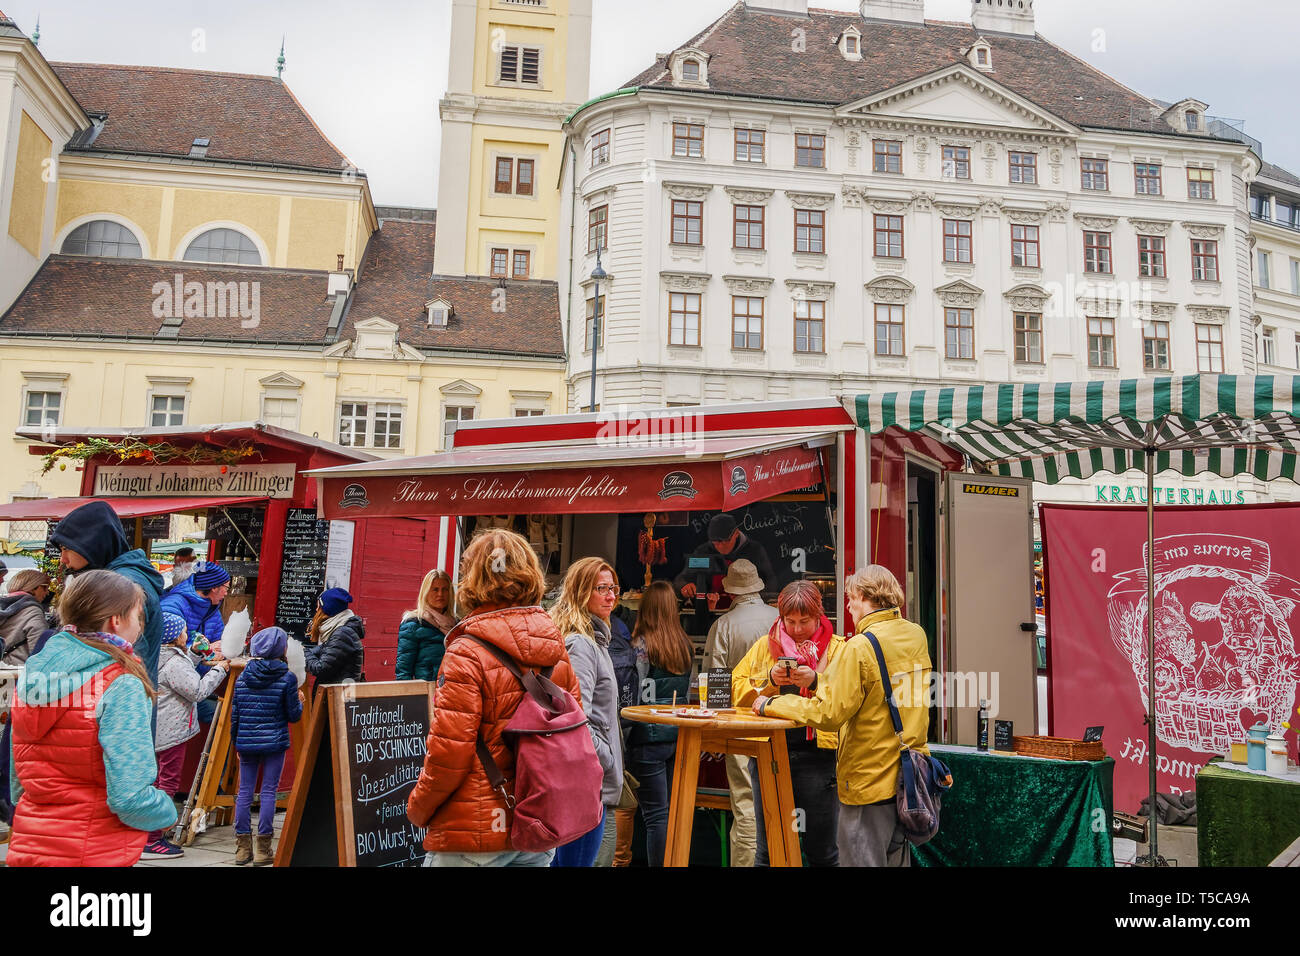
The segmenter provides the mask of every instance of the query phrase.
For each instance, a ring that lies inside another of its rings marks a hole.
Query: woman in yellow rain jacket
[[[891,571],[873,564],[846,580],[846,596],[857,627],[811,697],[761,695],[753,701],[755,713],[791,719],[822,732],[839,731],[838,792],[838,846],[840,866],[910,866],[910,851],[896,811],[896,792],[901,752],[885,699],[876,656],[870,641],[860,635],[870,630],[882,647],[908,746],[927,754],[931,661],[924,629],[901,618],[902,590]]]
[[[758,639],[732,673],[733,701],[741,708],[762,695],[787,695],[782,699],[810,701],[820,677],[844,650],[844,638],[833,634],[833,626],[823,613],[821,593],[810,581],[795,581],[782,590],[778,599],[778,617],[767,637]],[[836,866],[837,860],[836,733],[800,728],[785,732],[795,806],[803,813],[792,825],[802,821],[801,846],[811,866]],[[757,829],[756,866],[768,866],[768,853],[760,790],[754,787],[755,819],[761,822]],[[755,763],[751,760],[751,778],[757,779]]]

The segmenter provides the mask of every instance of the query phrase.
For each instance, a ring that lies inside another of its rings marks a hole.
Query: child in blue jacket
[[[285,660],[288,636],[280,627],[270,627],[255,633],[250,644],[251,657],[235,684],[231,720],[231,735],[239,762],[239,790],[235,806],[236,864],[268,865],[273,861],[272,840],[277,788],[290,742],[288,725],[299,720],[302,714],[303,696]],[[259,770],[262,776],[256,851],[254,855],[251,827],[251,801]]]

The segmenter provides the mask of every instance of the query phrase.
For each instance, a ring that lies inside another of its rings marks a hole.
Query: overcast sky
[[[435,206],[439,142],[437,104],[446,87],[451,0],[207,0],[0,0],[0,8],[30,34],[40,13],[43,54],[51,60],[154,65],[273,75],[282,33],[287,35],[285,80],[332,141],[368,174],[376,203]],[[1265,143],[1265,158],[1300,173],[1300,125],[1295,120],[1297,92],[1300,88],[1300,4],[1295,0],[1089,0],[1037,0],[1038,32],[1147,96],[1172,102],[1192,96],[1210,104],[1212,114],[1244,120],[1246,132]],[[612,90],[650,64],[655,53],[672,50],[726,11],[731,0],[594,0],[592,95]],[[969,21],[971,0],[925,0],[928,18]],[[855,0],[813,0],[817,7],[856,10]]]

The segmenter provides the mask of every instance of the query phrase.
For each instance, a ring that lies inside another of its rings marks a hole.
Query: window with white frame
[[[155,395],[151,397],[150,418],[150,427],[158,427],[179,426],[184,424],[186,400],[185,395]]]
[[[1258,253],[1258,285],[1262,288],[1267,289],[1271,288],[1271,258],[1270,253],[1260,250]]]
[[[300,400],[296,397],[279,397],[265,396],[262,401],[262,412],[261,419],[265,424],[297,432],[299,425],[300,411]]]
[[[63,392],[56,390],[44,390],[37,386],[31,386],[25,391],[22,425],[26,427],[37,427],[41,428],[56,427],[62,424],[63,400]]]
[[[1262,330],[1262,360],[1265,365],[1277,365],[1276,329],[1267,327]]]
[[[1300,260],[1290,259],[1291,294],[1300,295]]]
[[[340,403],[339,424],[339,444],[349,447],[384,449],[402,449],[402,430],[403,408],[400,404],[370,401],[358,402],[354,401]]]
[[[238,231],[228,228],[215,228],[206,231],[193,240],[187,247],[182,257],[185,261],[258,266],[262,264],[261,254],[251,239]]]
[[[139,242],[131,231],[121,224],[107,220],[95,220],[83,224],[72,231],[64,241],[60,252],[66,255],[80,255],[104,258],[141,258],[142,252]]]
[[[443,439],[443,451],[453,448],[452,436],[461,423],[474,420],[476,410],[474,405],[445,405],[443,411],[443,426],[442,431]]]

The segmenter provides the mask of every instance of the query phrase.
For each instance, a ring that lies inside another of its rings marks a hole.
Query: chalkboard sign
[[[1013,729],[1013,720],[995,720],[994,739],[994,744],[993,748],[995,751],[1014,752]]]
[[[823,501],[789,501],[767,500],[742,507],[731,512],[743,533],[763,546],[778,577],[777,582],[765,582],[767,591],[775,593],[785,585],[808,574],[833,575],[837,572],[833,530]],[[709,522],[718,511],[692,511],[683,525],[657,523],[655,534],[666,541],[667,563],[653,568],[654,578],[671,581],[683,568],[689,555],[701,544],[706,542]],[[625,587],[640,586],[646,567],[638,561],[637,546],[639,532],[643,529],[643,512],[620,517],[617,571]]]
[[[1097,742],[1102,741],[1104,728],[1103,726],[1087,727],[1083,738],[1084,742]]]
[[[166,541],[170,538],[171,515],[165,514],[143,518],[142,523],[142,538],[150,541]]]
[[[255,551],[260,551],[265,527],[265,508],[215,508],[210,511],[207,521],[205,535],[208,540],[219,540],[231,543],[238,542],[246,548],[250,543]],[[309,511],[313,516],[315,512]]]
[[[283,542],[283,558],[277,603],[276,624],[297,638],[304,639],[317,605],[318,598],[325,589],[326,570],[330,521],[318,520],[314,509],[288,509]]]
[[[279,866],[416,867],[423,863],[425,829],[413,825],[406,816],[406,803],[422,769],[433,704],[433,684],[422,681],[330,685],[317,690],[306,746],[297,770],[275,863]],[[331,760],[327,763],[323,754],[327,732]]]
[[[723,669],[709,669],[707,673],[707,708],[711,710],[727,709],[732,707],[732,676],[731,671]]]

